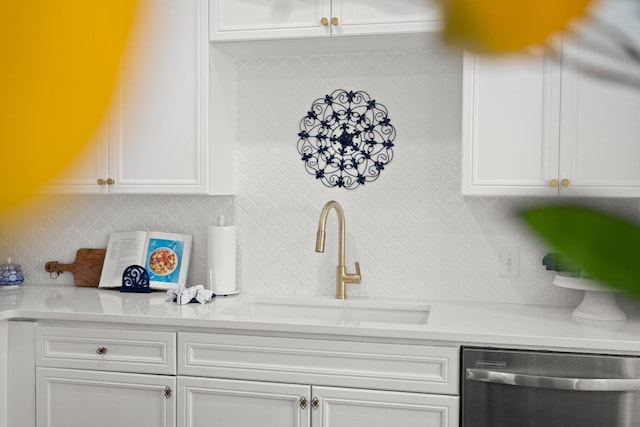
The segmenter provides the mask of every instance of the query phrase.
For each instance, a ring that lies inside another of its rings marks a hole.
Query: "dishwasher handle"
[[[548,376],[544,376],[507,372],[488,370],[467,368],[465,374],[466,380],[515,386],[559,390],[582,391],[617,392],[628,391],[640,391],[640,378],[628,378],[624,379],[616,378],[607,379],[597,378],[572,378]]]

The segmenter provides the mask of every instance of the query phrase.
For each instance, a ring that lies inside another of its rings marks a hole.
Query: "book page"
[[[182,234],[162,232],[149,232],[147,242],[145,260],[143,265],[149,274],[150,286],[155,289],[171,289],[186,286],[186,279],[188,270],[192,240],[192,236],[187,234]]]
[[[111,233],[108,244],[100,280],[99,287],[120,287],[122,284],[122,274],[127,267],[134,264],[138,265],[142,264],[147,244],[147,233],[143,231],[137,232],[127,232]]]

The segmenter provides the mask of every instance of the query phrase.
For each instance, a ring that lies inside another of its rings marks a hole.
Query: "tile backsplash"
[[[443,51],[411,51],[390,53],[269,57],[237,59],[237,195],[216,197],[198,196],[63,195],[39,204],[30,216],[0,224],[0,255],[22,263],[28,282],[73,284],[71,273],[52,280],[43,268],[47,261],[71,262],[79,247],[105,247],[109,232],[141,229],[192,233],[195,237],[189,277],[190,284],[204,283],[206,266],[206,225],[213,224],[221,213],[238,225],[238,282],[242,293],[278,295],[333,295],[337,252],[337,223],[334,213],[329,215],[325,254],[314,253],[315,234],[321,207],[331,198],[341,202],[346,215],[348,269],[352,272],[355,259],[362,265],[362,285],[349,285],[348,294],[361,296],[572,305],[577,304],[581,293],[552,286],[550,273],[544,271],[540,261],[546,250],[524,229],[514,215],[518,207],[533,201],[505,198],[463,198],[460,193],[461,88],[462,62],[459,55]],[[353,190],[327,188],[306,171],[296,148],[300,120],[305,116],[313,101],[337,89],[362,90],[386,106],[397,133],[393,158],[377,180]],[[519,247],[519,276],[506,278],[499,275],[498,256],[500,247]],[[637,202],[630,200],[612,200],[605,205],[637,220]]]

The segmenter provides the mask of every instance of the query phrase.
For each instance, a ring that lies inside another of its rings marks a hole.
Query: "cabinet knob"
[[[301,409],[305,409],[307,405],[307,400],[305,396],[301,396],[299,401],[299,405]]]
[[[170,387],[166,386],[164,389],[164,395],[166,399],[169,399],[172,395],[172,389]]]
[[[103,355],[107,353],[108,349],[106,347],[100,346],[96,351],[97,354],[99,355]]]
[[[326,26],[329,24],[329,20],[325,17],[323,17],[320,21],[321,25]]]
[[[331,24],[335,26],[339,25],[339,21],[337,17],[332,17],[331,20]]]
[[[564,179],[562,179],[561,183],[562,187],[568,187],[570,184],[570,180],[566,178]]]
[[[106,184],[106,180],[102,179],[103,178],[98,178],[97,180],[97,184],[101,186]]]
[[[113,185],[115,182],[115,180],[111,178],[109,178],[106,180],[106,184],[109,185]]]
[[[549,183],[551,187],[558,187],[558,180],[556,179],[551,179]]]
[[[319,404],[319,399],[317,397],[313,397],[312,399],[311,406],[313,410],[317,410],[319,408],[320,402]]]

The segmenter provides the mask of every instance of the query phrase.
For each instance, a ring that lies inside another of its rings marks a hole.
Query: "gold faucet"
[[[345,265],[345,222],[343,209],[337,201],[329,201],[324,206],[321,213],[318,228],[316,242],[316,252],[324,252],[325,239],[326,233],[325,231],[327,218],[330,210],[333,208],[337,214],[339,231],[338,254],[338,265],[336,269],[336,299],[347,299],[346,288],[346,283],[359,284],[361,281],[360,267],[359,262],[355,262],[356,274],[347,273]]]

